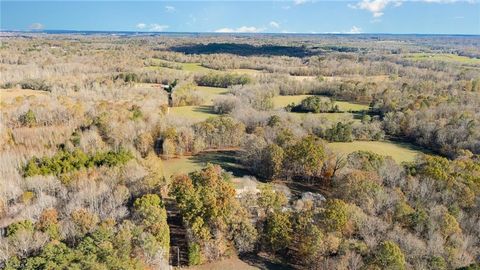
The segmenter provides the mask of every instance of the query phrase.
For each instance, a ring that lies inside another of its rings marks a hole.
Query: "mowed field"
[[[182,66],[182,70],[194,72],[204,72],[213,71],[213,69],[207,68],[202,66],[201,63],[178,63]]]
[[[476,58],[472,58],[464,56],[460,56],[455,54],[435,54],[417,53],[413,53],[405,57],[405,58],[413,60],[420,60],[418,61],[427,60],[439,61],[448,62],[454,62],[463,64],[476,65],[480,65],[480,59]]]
[[[230,92],[229,91],[227,88],[207,87],[202,86],[198,86],[196,89],[201,95],[204,99],[205,101],[204,105],[212,105],[215,98],[220,95],[224,95]]]
[[[174,107],[170,108],[170,113],[174,115],[179,117],[184,118],[197,122],[205,120],[210,117],[218,115],[213,112],[213,101],[217,96],[227,94],[229,89],[225,88],[208,87],[198,86],[196,89],[204,99],[204,103],[202,105],[192,106],[186,106]]]
[[[249,175],[248,170],[241,165],[237,159],[238,153],[234,150],[226,150],[224,151],[210,151],[202,152],[196,155],[189,156],[185,156],[163,160],[163,172],[165,177],[169,177],[181,173],[189,173],[201,169],[209,163],[219,165],[224,169],[232,173],[236,177],[240,177]],[[422,154],[424,150],[409,143],[389,141],[355,141],[353,142],[342,142],[328,143],[328,147],[333,153],[346,156],[350,153],[361,150],[366,151],[370,151],[383,156],[390,156],[398,163],[414,161],[418,154]],[[241,188],[242,184],[238,178],[234,178],[234,185]]]
[[[253,76],[259,74],[266,73],[265,71],[259,70],[242,68],[238,69],[218,70],[202,66],[202,63],[188,62],[185,63],[169,61],[161,59],[151,59],[153,65],[147,67],[147,69],[152,69],[163,68],[180,70],[190,72],[199,73],[203,72],[204,73],[216,72],[223,73],[227,73],[244,74]]]
[[[274,106],[275,109],[278,109],[283,108],[292,103],[296,104],[296,105],[300,103],[302,100],[313,95],[293,95],[291,96],[277,96],[273,98]],[[354,111],[352,112],[358,111],[362,111],[369,110],[369,106],[367,105],[359,104],[343,101],[335,101],[335,104],[338,105],[340,110],[345,112]]]
[[[189,173],[194,171],[199,170],[209,163],[219,165],[226,170],[232,172],[236,176],[243,176],[247,174],[246,170],[240,165],[237,159],[237,154],[236,150],[220,150],[218,151],[208,151],[202,152],[196,155],[188,156],[183,156],[176,158],[167,159],[162,161],[164,176],[166,177],[170,177],[173,175],[180,173]]]
[[[328,147],[335,153],[347,155],[350,153],[361,150],[366,151],[370,151],[383,156],[389,156],[393,158],[397,163],[408,162],[414,161],[417,155],[422,153],[424,150],[411,144],[402,142],[384,141],[355,141],[353,142],[339,142],[329,143]]]
[[[208,105],[201,105],[197,106],[187,106],[173,107],[169,108],[169,114],[173,115],[179,119],[185,119],[190,120],[193,122],[200,122],[205,120],[212,116],[216,116],[218,115],[214,113],[212,106]]]

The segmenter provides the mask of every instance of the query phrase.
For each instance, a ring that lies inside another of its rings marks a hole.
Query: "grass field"
[[[292,103],[298,104],[304,99],[312,95],[298,95],[284,96],[278,95],[280,96],[275,96],[273,99],[274,107],[275,109],[279,109],[283,108]]]
[[[418,53],[414,53],[407,56],[406,57],[407,59],[418,60],[430,60],[448,62],[454,62],[463,64],[476,65],[480,65],[480,59],[467,57],[465,56],[461,56],[453,54],[432,54]]]
[[[163,161],[164,173],[164,177],[169,177],[176,174],[193,172],[202,168],[208,163],[216,164],[219,165],[226,170],[232,172],[236,176],[242,176],[248,174],[242,167],[239,163],[236,157],[237,156],[237,152],[233,150],[229,150],[227,151],[211,151],[203,152],[193,156],[182,156],[182,157],[165,160]]]
[[[210,72],[214,70],[212,69],[201,66],[201,63],[178,63],[182,66],[182,70],[193,72]]]
[[[226,88],[206,87],[202,86],[198,86],[196,89],[200,92],[205,101],[205,104],[203,105],[211,105],[214,103],[212,102],[217,96],[226,94],[230,91]]]
[[[354,112],[359,111],[366,111],[370,109],[371,108],[367,105],[359,104],[343,101],[335,101],[335,104],[338,105],[340,110],[343,111],[350,111]]]
[[[414,161],[416,155],[422,153],[422,149],[413,145],[408,143],[388,141],[355,141],[353,142],[341,142],[329,143],[328,146],[333,152],[347,155],[352,152],[362,150],[369,151],[385,156],[391,156],[397,163]]]
[[[198,106],[187,106],[175,107],[171,107],[170,110],[169,114],[171,114],[180,117],[178,118],[183,118],[191,120],[195,122],[199,122],[216,115],[218,115],[213,112],[213,110],[212,106],[205,105],[202,105]]]
[[[273,99],[274,104],[274,108],[277,109],[283,108],[292,103],[298,104],[304,99],[313,95],[293,95],[291,96],[275,96]],[[335,101],[335,104],[338,105],[340,110],[343,111],[360,111],[369,110],[369,106],[367,105],[359,104],[343,101]]]
[[[228,89],[224,88],[206,87],[200,86],[196,88],[201,94],[204,99],[204,104],[197,106],[186,106],[174,107],[170,108],[170,114],[191,120],[194,122],[199,122],[216,115],[213,111],[212,104],[213,106],[213,99],[218,96],[224,94],[228,93]]]

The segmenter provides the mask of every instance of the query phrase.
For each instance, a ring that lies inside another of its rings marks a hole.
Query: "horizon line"
[[[90,32],[93,33],[132,33],[148,35],[151,34],[204,34],[227,35],[233,35],[237,34],[242,35],[260,35],[264,34],[269,35],[354,35],[352,36],[359,35],[421,35],[444,36],[480,36],[480,34],[471,34],[457,33],[453,34],[445,33],[401,33],[379,32],[363,32],[359,33],[337,32],[284,32],[286,33],[278,32],[226,32],[204,31],[189,32],[185,31],[146,31],[124,30],[80,30],[58,29],[29,30],[0,29],[0,33],[10,32],[13,33],[29,33],[33,34],[38,33],[51,34],[48,32],[64,32],[65,34],[70,33],[86,33]]]

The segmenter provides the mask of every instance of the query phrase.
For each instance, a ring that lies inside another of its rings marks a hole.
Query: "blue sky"
[[[432,34],[480,34],[480,0],[382,0],[332,1],[310,0],[275,1],[112,1],[7,1],[1,0],[1,29],[12,30],[88,30],[111,31],[224,32],[312,33],[409,33]]]

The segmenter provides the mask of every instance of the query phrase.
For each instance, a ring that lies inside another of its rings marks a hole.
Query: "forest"
[[[27,33],[3,35],[0,50],[0,269],[230,269],[480,269],[480,39],[474,36],[370,35],[249,35],[221,34],[129,36]]]

